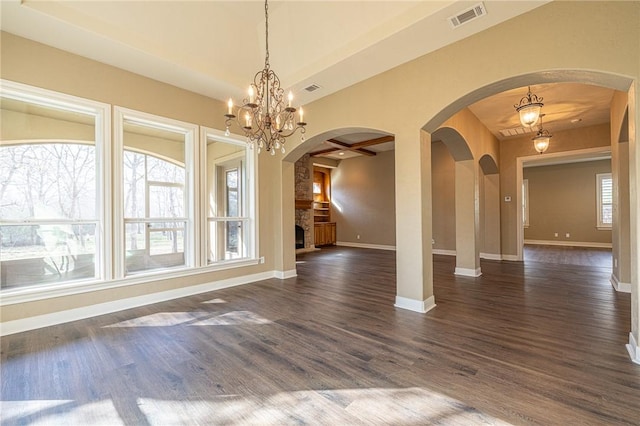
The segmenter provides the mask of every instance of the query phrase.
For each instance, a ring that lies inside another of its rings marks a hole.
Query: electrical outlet
[[[259,258],[260,264],[264,264],[265,263],[265,259],[263,255],[262,257]]]
[[[557,233],[558,232],[554,233],[554,237],[558,237],[560,235]]]
[[[614,267],[618,268],[617,267],[618,265],[618,261],[617,258],[614,258]]]
[[[570,233],[567,233],[565,234],[566,238],[570,238]]]
[[[359,234],[355,237],[359,240],[360,239],[360,235]]]

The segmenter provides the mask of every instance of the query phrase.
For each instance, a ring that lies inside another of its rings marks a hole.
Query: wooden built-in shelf
[[[295,209],[311,209],[313,204],[313,200],[309,199],[310,200],[302,199],[296,199],[295,202]]]

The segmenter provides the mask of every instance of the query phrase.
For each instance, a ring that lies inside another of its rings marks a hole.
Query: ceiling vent
[[[483,16],[487,13],[483,3],[479,3],[474,6],[448,18],[450,25],[451,23],[452,28],[456,28],[460,26],[473,20]]]
[[[525,134],[534,132],[537,129],[526,127],[517,127],[515,128],[506,129],[502,129],[501,128],[500,133],[503,137],[507,137],[525,135]]]
[[[309,91],[307,92],[312,92],[316,90],[321,88],[322,87],[316,84],[313,84],[309,86],[304,88],[304,90]]]

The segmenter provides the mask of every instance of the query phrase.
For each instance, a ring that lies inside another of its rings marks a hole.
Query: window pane
[[[132,151],[124,151],[124,158],[123,170],[124,180],[124,199],[125,207],[124,216],[130,218],[141,218],[145,217],[145,208],[146,204],[145,189],[145,175],[146,163],[145,165],[146,156]]]
[[[149,185],[149,217],[156,218],[173,217],[184,217],[184,196],[182,187],[154,185]]]
[[[245,231],[248,221],[215,221],[209,223],[209,240],[211,243],[209,247],[208,261],[209,263],[243,258],[247,256],[246,250]]]
[[[127,223],[125,228],[126,246],[126,270],[130,273],[185,265],[184,247],[185,231],[186,222],[180,221],[175,222],[135,223]]]
[[[48,103],[56,103],[56,93],[44,94],[40,90],[34,98],[29,88],[15,89],[15,94],[24,90],[24,100],[6,98],[2,92],[0,98],[0,282],[2,289],[85,280],[94,280],[100,278],[96,257],[96,246],[102,226],[98,226],[99,214],[98,162],[95,120],[99,110],[85,104],[80,107],[84,112],[73,112],[73,100],[65,99],[66,107],[61,109]]]
[[[0,218],[7,220],[44,219],[96,219],[96,184],[95,147],[91,145],[68,143],[24,143],[17,145],[0,146],[0,175],[2,202],[0,206]]]
[[[125,274],[183,266],[187,266],[187,259],[185,255],[185,235],[187,235],[187,222],[183,220],[170,222],[150,222],[158,218],[186,218],[187,213],[185,153],[187,144],[186,132],[172,130],[163,126],[163,119],[158,116],[157,124],[138,121],[133,117],[124,119],[123,131],[124,185],[125,249]],[[131,219],[143,219],[138,221]]]
[[[80,224],[56,223],[36,225],[8,225],[0,226],[1,243],[0,247],[1,279],[2,289],[28,286],[47,283],[64,282],[86,279],[96,278],[95,256],[96,250],[96,225],[84,223]]]
[[[612,224],[612,206],[613,205],[609,204],[607,205],[603,205],[602,208],[602,215],[601,219],[603,224]]]
[[[612,179],[610,178],[602,178],[601,181],[601,198],[602,196],[601,202],[604,204],[611,204],[612,202],[612,189],[613,191],[612,183]]]
[[[220,141],[210,136],[207,140],[207,149],[206,153],[207,163],[206,191],[208,196],[207,216],[209,221],[208,238],[208,263],[245,258],[249,256],[249,248],[248,233],[250,221],[247,215],[250,210],[246,204],[247,182],[247,145]],[[244,218],[241,220],[228,220],[228,218]]]
[[[150,156],[149,155],[147,167],[148,180],[157,182],[178,183],[184,185],[185,179],[185,171],[183,166],[177,165],[167,160]]]

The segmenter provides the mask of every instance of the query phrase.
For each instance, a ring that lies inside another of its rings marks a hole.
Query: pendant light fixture
[[[305,123],[302,106],[297,110],[292,105],[293,96],[290,90],[286,102],[284,98],[284,91],[281,87],[279,78],[270,67],[269,59],[268,28],[268,1],[265,0],[265,30],[266,52],[264,69],[256,73],[254,77],[254,82],[250,85],[247,98],[243,99],[242,104],[234,111],[233,99],[229,99],[226,117],[226,135],[230,135],[230,126],[234,119],[247,137],[247,141],[250,146],[257,145],[259,153],[263,148],[273,156],[278,149],[285,153],[284,143],[286,138],[294,134],[297,130],[301,129],[301,140],[304,141]]]
[[[536,135],[532,139],[534,143],[534,149],[541,154],[547,150],[549,146],[551,135],[548,130],[544,129],[543,130],[542,119],[546,114],[540,114],[539,118],[540,120],[540,126],[538,131]]]
[[[527,95],[523,97],[517,105],[513,106],[519,114],[521,124],[525,127],[531,127],[535,125],[539,118],[541,109],[544,104],[542,102],[543,98],[537,96],[531,92],[530,86],[529,85]]]

